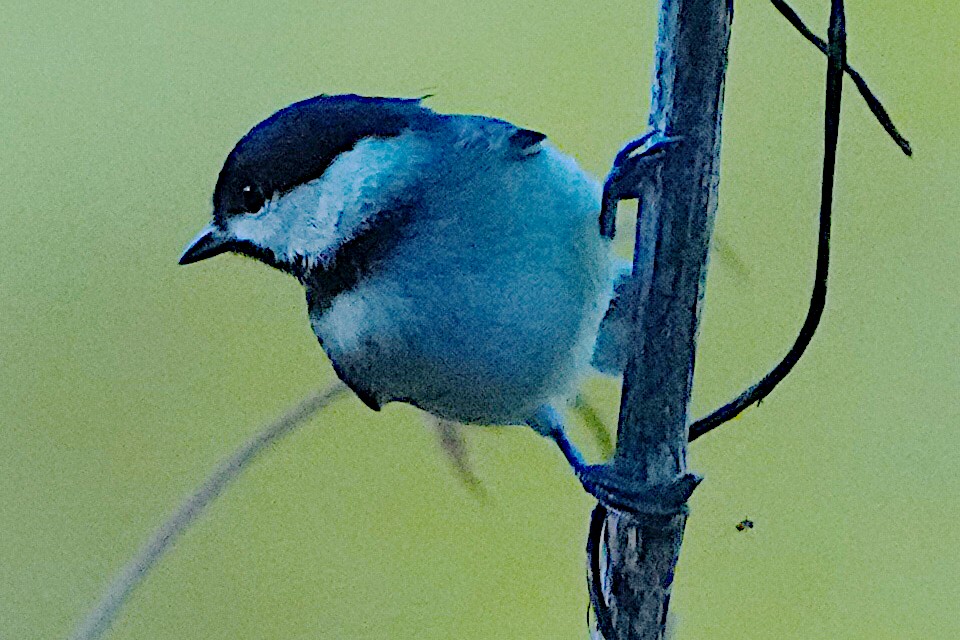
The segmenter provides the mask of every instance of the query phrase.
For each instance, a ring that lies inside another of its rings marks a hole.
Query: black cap
[[[282,193],[320,176],[338,155],[353,148],[359,140],[368,137],[394,137],[408,129],[425,127],[443,117],[422,106],[419,99],[368,97],[353,95],[321,95],[286,106],[258,124],[240,140],[228,156],[220,173],[213,196],[214,220],[219,223],[227,216],[255,211],[276,192]]]

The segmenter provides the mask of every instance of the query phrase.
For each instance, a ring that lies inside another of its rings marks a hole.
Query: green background
[[[210,194],[223,158],[240,135],[275,109],[318,92],[434,96],[428,104],[441,111],[486,113],[543,131],[597,176],[645,122],[656,11],[654,2],[396,2],[4,2],[0,29],[0,639],[64,638],[147,535],[212,467],[264,423],[334,375],[309,329],[297,283],[251,261],[228,257],[184,269],[175,264],[182,247],[208,218]],[[867,76],[917,150],[915,160],[904,159],[848,85],[841,139],[830,298],[821,331],[795,373],[764,405],[692,447],[692,465],[707,478],[694,497],[672,603],[679,638],[960,638],[958,339],[960,132],[960,3],[857,0],[848,3],[851,61]],[[338,404],[256,463],[134,594],[111,639],[363,638],[584,638],[583,549],[589,501],[553,447],[525,429],[473,429],[466,435],[486,499],[461,486],[417,411],[397,405],[375,415],[353,399]],[[708,284],[692,412],[699,416],[765,372],[792,340],[806,307],[815,253],[824,60],[764,2],[740,1],[734,26],[726,104],[718,240]],[[617,384],[593,380],[586,390],[611,426],[615,421]],[[797,10],[824,34],[827,0],[797,0]],[[734,526],[747,515],[757,527],[739,534]]]

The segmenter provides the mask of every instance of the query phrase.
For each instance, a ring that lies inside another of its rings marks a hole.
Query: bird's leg
[[[616,207],[621,200],[640,198],[643,187],[650,179],[668,151],[676,145],[682,142],[682,136],[667,136],[663,131],[655,130],[646,134],[624,146],[614,159],[613,166],[604,183],[601,212],[599,219],[601,233],[604,237],[612,238],[615,232]]]
[[[702,478],[690,473],[678,477],[671,483],[664,485],[651,485],[642,479],[623,476],[612,464],[591,465],[586,463],[579,451],[566,435],[560,414],[552,406],[544,405],[526,423],[539,433],[555,441],[585,490],[608,508],[627,513],[650,516],[662,516],[675,514],[683,510],[688,499]]]
[[[555,408],[549,405],[543,405],[537,411],[532,418],[527,421],[528,425],[541,435],[555,441],[566,459],[579,478],[588,466],[576,446],[570,441],[565,432],[561,417]]]

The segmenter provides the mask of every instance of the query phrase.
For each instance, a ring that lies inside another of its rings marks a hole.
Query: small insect
[[[745,530],[754,528],[754,522],[747,518],[746,518],[736,525],[736,529],[741,532]]]

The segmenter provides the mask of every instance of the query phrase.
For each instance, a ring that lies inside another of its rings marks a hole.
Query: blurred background
[[[298,399],[335,377],[308,326],[301,289],[294,281],[249,260],[229,256],[184,269],[175,264],[184,245],[208,219],[212,188],[225,154],[254,123],[292,101],[324,92],[414,96],[430,93],[435,110],[492,114],[545,133],[599,177],[619,147],[645,127],[656,10],[655,2],[398,2],[81,2],[8,3],[0,29],[0,235],[0,639],[64,638],[148,535],[219,460]],[[694,497],[672,601],[679,638],[960,638],[960,472],[958,468],[958,269],[960,5],[950,2],[849,1],[850,60],[871,83],[917,151],[913,161],[902,157],[847,82],[840,151],[830,296],[822,329],[795,373],[762,406],[692,446],[692,466],[707,478]],[[110,639],[397,638],[586,638],[583,546],[590,503],[552,445],[523,428],[469,429],[466,440],[485,498],[464,487],[417,411],[398,405],[374,414],[353,398],[339,403],[256,462],[185,537],[132,597]],[[726,97],[720,210],[702,328],[692,413],[702,415],[751,383],[779,358],[794,337],[806,308],[815,258],[824,61],[765,1],[737,4]],[[618,384],[596,379],[583,390],[612,429],[618,409]],[[796,0],[797,12],[824,34],[829,2]],[[594,459],[599,451],[575,424],[574,435]],[[756,527],[736,531],[746,516]]]

